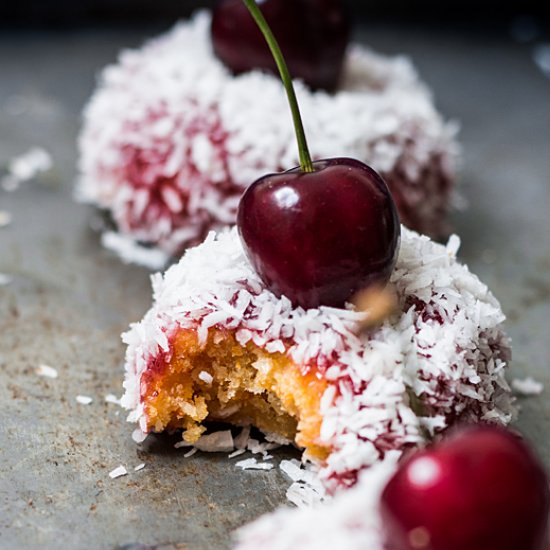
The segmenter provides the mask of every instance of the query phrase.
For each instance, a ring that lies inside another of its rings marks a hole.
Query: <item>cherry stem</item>
[[[296,95],[289,70],[279,45],[260,9],[255,0],[242,0],[250,12],[264,36],[273,56],[279,70],[289,101],[298,144],[300,163],[300,167],[303,172],[313,172],[314,170],[308,147],[302,120]]]

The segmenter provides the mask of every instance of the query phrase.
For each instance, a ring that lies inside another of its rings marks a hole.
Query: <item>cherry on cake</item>
[[[85,110],[80,146],[78,197],[108,212],[119,234],[130,242],[146,244],[169,255],[179,255],[186,246],[201,242],[210,231],[235,223],[238,202],[245,188],[259,176],[298,164],[285,95],[278,78],[262,70],[235,71],[221,60],[229,39],[221,32],[216,42],[211,39],[211,13],[202,12],[139,49],[122,52],[117,63],[104,69],[96,91]],[[403,224],[425,234],[440,235],[446,232],[446,220],[452,197],[456,154],[455,126],[444,121],[435,108],[431,94],[406,57],[387,57],[359,44],[351,44],[343,57],[334,92],[317,88],[322,82],[311,81],[316,90],[299,80],[295,83],[310,140],[313,160],[340,155],[365,161],[382,175],[391,190]]]

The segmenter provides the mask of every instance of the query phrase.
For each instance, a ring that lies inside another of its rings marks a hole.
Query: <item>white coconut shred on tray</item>
[[[13,217],[11,213],[5,210],[0,210],[0,229],[9,226],[12,222]]]
[[[33,147],[24,153],[11,159],[7,164],[7,174],[0,178],[0,186],[6,191],[15,191],[21,183],[31,180],[39,174],[49,171],[53,166],[53,161],[51,155],[44,149],[40,147]]]

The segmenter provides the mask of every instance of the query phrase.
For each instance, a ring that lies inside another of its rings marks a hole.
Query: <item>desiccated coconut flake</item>
[[[2,228],[6,227],[11,224],[13,218],[11,214],[7,211],[3,210],[0,210],[0,228]]]
[[[512,380],[511,385],[512,389],[517,393],[523,396],[536,396],[541,394],[544,390],[544,385],[540,382],[529,376],[522,379],[516,378]]]
[[[136,472],[140,471],[146,467],[145,463],[142,463],[134,467],[134,472]]]
[[[197,442],[193,445],[199,450],[205,452],[229,452],[234,450],[234,441],[230,430],[224,430],[201,436]]]
[[[279,445],[275,443],[265,442],[261,442],[253,438],[248,438],[246,449],[253,454],[259,454],[266,455],[268,451],[278,447]]]
[[[291,445],[293,442],[287,438],[284,437],[278,434],[272,433],[266,433],[264,434],[266,441],[275,444],[278,446]],[[275,448],[277,447],[273,447],[271,448]]]
[[[103,246],[118,255],[123,262],[137,264],[152,270],[158,270],[165,267],[169,258],[167,254],[158,249],[150,248],[139,245],[134,239],[120,233],[109,231],[102,234],[101,241]]]
[[[84,405],[88,405],[92,403],[93,402],[93,398],[88,396],[81,395],[77,395],[76,398],[75,398],[78,403]]]
[[[109,476],[111,479],[115,479],[119,477],[127,475],[128,473],[126,469],[123,465],[121,465],[109,472]]]
[[[143,442],[147,438],[147,434],[142,431],[141,429],[137,428],[132,433],[132,438],[134,442],[138,443],[138,444]]]
[[[274,466],[273,464],[265,462],[259,462],[254,458],[250,458],[235,463],[235,465],[243,470],[271,470]]]
[[[309,463],[303,464],[296,459],[288,460],[281,460],[279,467],[293,482],[291,486],[287,489],[286,496],[288,500],[299,508],[312,505],[323,501],[326,496],[326,491],[318,475],[318,468]]]
[[[198,378],[204,382],[209,385],[211,385],[214,379],[212,375],[209,373],[205,371],[201,371],[198,376]]]
[[[6,286],[12,283],[13,279],[12,277],[6,274],[0,272],[0,286]]]
[[[311,507],[323,501],[324,495],[324,491],[319,492],[312,486],[304,483],[294,482],[287,490],[285,495],[288,501],[293,504],[298,508]]]
[[[115,404],[120,406],[121,405],[121,401],[120,398],[117,398],[116,395],[112,394],[107,394],[104,399],[105,402],[108,403]]]
[[[241,455],[245,453],[246,451],[247,450],[240,448],[242,449],[237,449],[228,455],[229,460],[230,459]]]
[[[182,456],[185,458],[189,458],[195,454],[198,450],[197,448],[193,447],[192,449],[187,452]]]
[[[56,379],[58,376],[58,371],[54,368],[50,366],[44,364],[40,364],[35,370],[35,373],[39,376],[45,377],[47,378]]]
[[[53,162],[50,154],[44,149],[39,147],[35,147],[30,149],[25,153],[10,160],[8,164],[8,172],[13,178],[19,182],[24,182],[30,180],[40,173],[46,172],[52,168]]]
[[[234,444],[236,449],[241,449],[246,450],[250,436],[251,429],[249,425],[242,428],[240,434],[236,436],[234,440]]]

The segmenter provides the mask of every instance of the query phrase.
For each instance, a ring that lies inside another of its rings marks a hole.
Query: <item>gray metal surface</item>
[[[12,212],[13,224],[0,230],[0,271],[13,276],[13,283],[0,289],[0,548],[87,548],[110,549],[133,543],[203,549],[229,548],[229,531],[283,501],[287,482],[279,472],[240,472],[223,456],[202,456],[185,459],[162,437],[139,449],[130,438],[131,429],[116,405],[103,403],[105,393],[121,394],[123,349],[118,335],[131,322],[140,318],[151,303],[148,276],[144,269],[125,266],[101,248],[89,225],[92,211],[71,201],[76,155],[75,143],[81,107],[91,92],[96,70],[113,59],[118,48],[134,45],[155,29],[136,31],[87,31],[58,34],[5,34],[0,37],[0,164],[36,145],[51,151],[56,169],[40,183],[23,184],[15,193],[0,192],[0,209]],[[461,121],[465,159],[460,180],[471,208],[455,216],[455,227],[463,239],[462,258],[487,282],[501,300],[508,317],[516,357],[510,376],[533,375],[550,387],[548,352],[550,305],[550,82],[534,67],[529,46],[517,46],[505,37],[494,39],[384,27],[363,31],[371,44],[383,51],[410,54],[435,92],[441,111]],[[547,389],[541,397],[525,399],[519,428],[533,441],[546,463],[550,466],[550,435],[549,394]],[[60,373],[56,380],[38,377],[33,370],[40,364],[53,365]],[[107,473],[122,463],[131,473],[113,481]],[[92,405],[81,405],[74,401],[77,393],[94,397]],[[135,474],[133,467],[144,461],[147,468]]]

